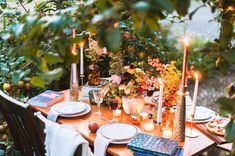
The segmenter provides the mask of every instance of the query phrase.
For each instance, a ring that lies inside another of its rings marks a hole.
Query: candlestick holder
[[[77,69],[77,64],[73,63],[71,66],[71,70],[70,81],[70,101],[79,101],[79,89]]]
[[[186,130],[186,137],[193,138],[195,138],[199,136],[199,133],[195,130],[193,128],[194,115],[191,115],[191,121],[190,126],[190,130]]]
[[[84,84],[84,74],[80,74],[81,82],[81,86],[85,85]]]
[[[178,96],[179,96],[177,100],[177,108],[175,116],[174,133],[173,137],[176,141],[181,142],[185,140],[185,122],[186,102],[185,93],[186,87],[181,85],[180,88],[180,90],[178,92]]]

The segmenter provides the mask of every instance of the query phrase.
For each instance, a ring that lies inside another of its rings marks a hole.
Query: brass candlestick
[[[84,77],[84,74],[82,74],[80,75],[81,81],[81,86],[85,85],[84,84],[84,79],[83,81]]]

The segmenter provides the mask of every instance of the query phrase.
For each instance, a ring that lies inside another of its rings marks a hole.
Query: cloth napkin
[[[101,135],[99,133],[96,137],[96,138],[94,142],[94,156],[105,156],[106,154],[106,150],[111,141],[111,140],[105,138]]]
[[[46,156],[73,156],[76,150],[79,145],[82,145],[82,156],[93,156],[93,155],[89,147],[89,143],[81,136],[79,132],[75,131],[71,126],[67,125],[60,125],[56,123],[51,122],[47,122],[49,123],[46,123],[44,132],[46,133],[45,145],[46,149]]]
[[[57,112],[51,109],[50,110],[47,116],[47,119],[51,121],[56,122],[57,119],[60,114],[60,113]]]

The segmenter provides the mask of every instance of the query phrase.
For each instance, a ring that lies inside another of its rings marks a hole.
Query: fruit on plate
[[[214,120],[207,123],[206,126],[209,132],[210,131],[212,133],[219,135],[224,135],[225,133],[225,128],[229,121],[229,119],[227,118],[220,117],[215,119]]]

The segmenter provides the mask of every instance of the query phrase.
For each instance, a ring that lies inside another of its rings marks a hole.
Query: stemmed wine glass
[[[112,120],[111,118],[110,122],[116,122],[119,120],[115,119],[115,111],[118,107],[119,103],[119,100],[114,98],[110,98],[109,100],[109,104],[110,108],[112,111]]]
[[[93,91],[94,100],[97,105],[97,112],[95,112],[95,114],[100,115],[102,114],[100,110],[100,106],[103,101],[103,95],[100,91],[96,90]]]

